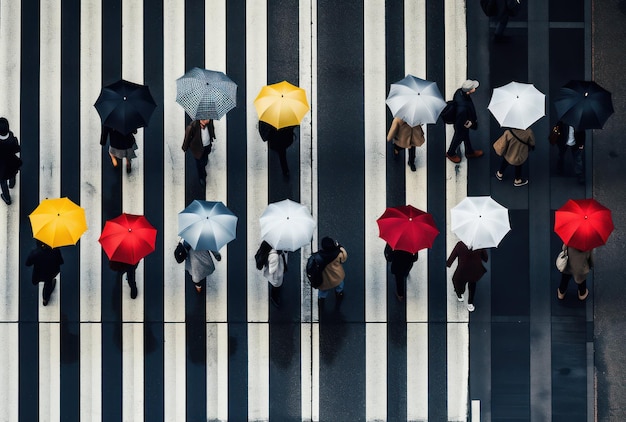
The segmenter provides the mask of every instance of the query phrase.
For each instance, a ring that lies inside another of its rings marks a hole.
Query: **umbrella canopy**
[[[156,234],[157,230],[152,226],[144,216],[124,213],[117,217],[106,222],[100,237],[99,241],[110,260],[126,263],[133,265],[137,264],[140,260],[155,250]]]
[[[379,236],[387,242],[392,248],[409,252],[414,253],[422,249],[432,247],[435,238],[439,233],[434,221],[432,215],[409,205],[404,206],[394,207],[387,208],[383,214],[377,221],[379,228]]]
[[[198,68],[194,67],[176,81],[177,92],[176,101],[184,108],[186,112],[192,120],[209,119],[219,120],[229,111],[236,107],[236,103],[237,85],[226,75],[222,72]]]
[[[222,202],[218,202],[199,200],[194,200],[191,204],[178,214],[178,223],[179,235],[195,250],[205,250],[218,251],[225,245],[236,238],[236,228],[238,219]]]
[[[576,130],[597,129],[601,129],[608,118],[612,115],[614,111],[611,97],[611,93],[592,81],[586,81],[572,80],[561,88],[554,102],[558,118],[569,126],[573,126]]]
[[[560,208],[555,213],[555,221],[554,230],[566,245],[583,251],[587,251],[605,244],[614,227],[610,210],[593,199],[582,199],[574,200],[570,199]]]
[[[406,77],[399,81],[391,84],[389,93],[386,102],[393,116],[401,119],[413,127],[421,124],[436,123],[439,116],[446,104],[435,82],[424,80],[408,74]]]
[[[298,249],[311,241],[313,233],[316,223],[307,207],[291,200],[287,199],[278,202],[269,204],[263,213],[260,218],[261,234],[261,238],[269,243],[275,250],[294,251]]]
[[[285,81],[262,87],[254,102],[260,120],[268,123],[277,129],[279,129],[290,126],[298,126],[310,108],[304,90]]]
[[[515,82],[511,82],[503,86],[494,89],[488,108],[493,115],[502,127],[510,127],[525,130],[535,122],[545,115],[545,95],[535,88],[533,84],[528,84]]]
[[[66,197],[54,199],[45,199],[38,206],[29,216],[33,232],[33,237],[53,248],[71,245],[75,245],[81,236],[87,229],[85,210],[73,202]]]
[[[104,87],[94,105],[100,116],[103,125],[112,128],[125,135],[129,134],[138,128],[147,126],[150,118],[156,106],[156,104],[147,86],[137,84],[124,80],[120,80],[112,84]]]
[[[456,206],[451,209],[451,231],[455,234],[471,249],[479,249],[493,247],[497,247],[506,234],[510,231],[510,226],[508,210],[504,207],[488,196],[475,196],[465,198]]]

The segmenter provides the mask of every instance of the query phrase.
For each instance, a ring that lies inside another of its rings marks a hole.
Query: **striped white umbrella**
[[[177,90],[176,101],[184,108],[186,112],[193,120],[208,119],[218,120],[236,106],[237,85],[226,75],[223,72],[215,71],[194,67],[176,81]]]
[[[508,210],[494,200],[489,196],[476,196],[463,199],[458,205],[451,209],[451,231],[471,249],[479,249],[493,247],[497,247],[500,242],[510,230],[510,226]]]

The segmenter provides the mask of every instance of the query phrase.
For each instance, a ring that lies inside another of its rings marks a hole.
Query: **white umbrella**
[[[316,223],[307,207],[291,200],[287,199],[275,203],[269,204],[263,213],[260,218],[261,234],[261,238],[269,243],[275,250],[294,251],[298,249],[311,241],[313,233]]]
[[[386,102],[393,116],[401,119],[413,127],[421,124],[436,123],[440,113],[446,105],[438,88],[435,82],[424,80],[408,74],[406,77],[395,83],[391,84],[390,90]]]
[[[494,89],[488,108],[493,115],[502,127],[510,127],[525,130],[535,122],[545,115],[545,95],[535,88],[533,84],[529,84],[514,82],[508,84]]]
[[[463,199],[458,205],[451,209],[451,231],[471,249],[479,249],[493,247],[497,247],[500,242],[510,230],[510,226],[508,210],[488,196],[475,196]]]

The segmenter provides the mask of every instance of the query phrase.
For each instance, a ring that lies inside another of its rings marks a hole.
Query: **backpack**
[[[323,278],[322,273],[327,264],[322,256],[319,252],[315,252],[308,258],[306,266],[306,274],[310,284],[314,288],[319,288],[323,282]]]
[[[255,254],[255,261],[257,270],[262,270],[265,265],[266,265],[268,261],[269,253],[272,249],[271,245],[264,240],[259,247],[259,248]]]
[[[446,105],[440,114],[441,117],[445,124],[451,124],[455,123],[456,118],[457,110],[456,104],[454,100],[446,101]]]
[[[498,12],[497,1],[495,0],[480,0],[480,4],[482,9],[486,16],[491,17],[496,16]]]

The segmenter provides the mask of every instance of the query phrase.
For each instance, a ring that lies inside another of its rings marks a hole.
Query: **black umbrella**
[[[572,126],[577,130],[596,129],[602,129],[604,124],[614,111],[611,98],[611,93],[592,81],[586,81],[572,80],[559,89],[559,93],[554,102],[558,118],[566,124]]]
[[[138,128],[147,126],[152,113],[157,106],[147,86],[137,84],[124,80],[120,80],[112,84],[104,87],[94,105],[100,116],[103,125],[112,128],[125,135],[129,134]]]

